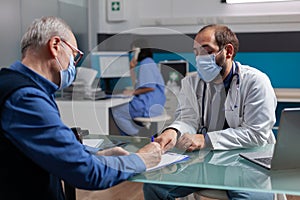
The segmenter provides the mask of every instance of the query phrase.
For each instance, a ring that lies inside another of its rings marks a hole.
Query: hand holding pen
[[[165,152],[170,150],[171,149],[176,145],[177,139],[177,132],[175,130],[171,129],[168,129],[158,136],[159,137],[153,138],[153,142],[154,141],[160,144],[162,151],[162,153],[166,153]],[[151,139],[152,141],[152,138]]]
[[[150,168],[155,166],[159,163],[161,159],[162,151],[160,145],[156,142],[152,142],[148,144],[144,146],[144,147],[137,151],[137,155],[143,160],[146,166],[146,168]]]

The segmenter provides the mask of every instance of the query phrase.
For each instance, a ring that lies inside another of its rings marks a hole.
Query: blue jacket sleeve
[[[141,159],[135,154],[124,156],[98,156],[92,155],[86,151],[84,146],[77,141],[72,131],[62,123],[56,104],[53,98],[49,97],[38,89],[32,89],[23,88],[14,93],[5,103],[2,114],[2,128],[7,132],[6,136],[27,156],[40,166],[50,173],[68,182],[78,188],[87,189],[104,189],[112,186],[122,181],[127,179],[137,173],[145,171],[145,165]]]

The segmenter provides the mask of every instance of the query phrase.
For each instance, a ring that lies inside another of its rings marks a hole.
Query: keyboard
[[[254,160],[258,161],[267,165],[270,165],[271,163],[272,157],[266,157],[262,158],[255,158]]]

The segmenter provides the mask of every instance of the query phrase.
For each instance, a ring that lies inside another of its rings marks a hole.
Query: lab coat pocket
[[[229,107],[229,109],[225,107],[226,111],[225,109],[225,115],[227,122],[230,127],[236,127],[240,124],[241,120],[241,118],[239,116],[239,110],[238,108],[234,108],[230,109]]]

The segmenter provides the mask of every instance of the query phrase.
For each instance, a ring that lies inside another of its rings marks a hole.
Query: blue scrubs
[[[114,119],[117,125],[123,134],[128,135],[137,135],[142,126],[136,124],[133,120],[133,118],[138,117],[152,117],[157,116],[163,114],[164,106],[166,99],[164,91],[165,87],[163,78],[156,64],[152,58],[146,58],[141,61],[137,67],[137,76],[136,89],[141,88],[153,88],[154,90],[150,92],[134,96],[132,100],[127,104],[126,104],[113,108],[112,111]]]
[[[82,144],[77,141],[71,129],[66,126],[61,120],[59,112],[55,101],[54,94],[58,89],[58,86],[28,68],[18,61],[11,66],[11,69],[18,71],[30,77],[38,85],[43,89],[41,90],[36,88],[28,87],[22,88],[13,93],[7,100],[2,108],[1,123],[2,129],[6,132],[5,136],[19,149],[28,157],[50,174],[66,181],[77,188],[88,189],[104,189],[112,186],[138,173],[145,171],[146,168],[143,161],[135,154],[127,156],[96,156],[89,153]],[[54,192],[59,190],[52,188]]]

